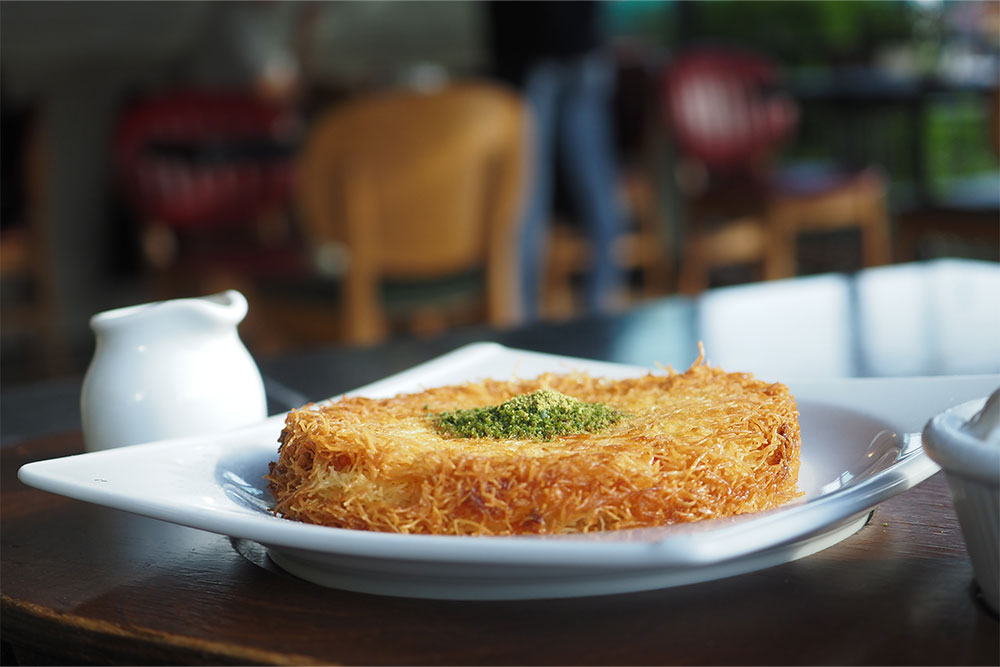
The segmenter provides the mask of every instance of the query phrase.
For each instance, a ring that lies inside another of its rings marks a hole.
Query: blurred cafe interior
[[[256,357],[320,345],[371,345],[397,336],[427,337],[469,324],[506,327],[627,311],[653,299],[719,287],[938,258],[965,258],[997,263],[1000,244],[1000,2],[922,1],[708,2],[613,0],[602,2],[94,2],[4,2],[0,10],[0,101],[2,105],[2,235],[0,239],[1,379],[4,387],[82,373],[93,352],[92,314],[118,306],[239,289],[251,304],[240,334]]]

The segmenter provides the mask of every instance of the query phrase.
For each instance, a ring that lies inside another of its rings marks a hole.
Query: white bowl
[[[984,601],[996,612],[1000,607],[1000,581],[997,576],[1000,565],[1000,452],[1000,388],[986,400],[980,399],[958,405],[932,418],[923,430],[923,445],[926,452],[945,472],[952,499],[965,539],[967,548]]]

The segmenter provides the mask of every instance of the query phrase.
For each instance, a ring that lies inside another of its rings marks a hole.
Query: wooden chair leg
[[[347,342],[358,344],[373,344],[384,338],[388,332],[388,324],[379,292],[378,243],[376,235],[378,227],[377,209],[374,178],[367,169],[356,169],[347,178],[345,199],[348,243],[351,248],[351,255],[343,287],[343,304],[344,334]]]
[[[892,258],[891,243],[889,231],[889,223],[884,194],[876,194],[866,199],[860,213],[863,218],[861,231],[862,253],[865,266],[877,266],[889,264]]]
[[[767,248],[764,261],[764,271],[765,279],[770,280],[780,279],[794,276],[797,272],[797,261],[796,250],[797,238],[795,227],[794,213],[788,209],[787,205],[779,203],[770,205],[767,214],[766,226],[767,232]]]
[[[638,232],[622,239],[621,265],[626,268],[634,266],[640,270],[643,282],[641,296],[651,297],[667,293],[670,288],[671,276],[673,269],[672,251],[669,245],[662,236],[660,219],[661,214],[657,205],[655,188],[647,175],[641,174],[624,179],[623,192],[638,226]]]
[[[343,294],[344,304],[342,311],[345,338],[346,342],[363,345],[376,343],[387,335],[388,327],[378,293],[378,284],[371,276],[353,276],[349,274],[345,282]]]
[[[680,264],[678,279],[678,292],[687,295],[695,295],[707,289],[709,284],[708,275],[708,267],[704,257],[704,240],[699,238],[687,243]]]

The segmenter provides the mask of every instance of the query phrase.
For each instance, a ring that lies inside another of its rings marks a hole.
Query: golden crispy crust
[[[800,438],[795,402],[787,387],[706,366],[698,360],[686,373],[649,374],[635,379],[611,380],[580,374],[547,374],[531,380],[488,381],[429,389],[423,392],[382,399],[347,397],[326,406],[306,406],[289,414],[280,439],[279,460],[270,466],[269,485],[275,499],[274,513],[289,519],[337,527],[402,533],[503,535],[534,533],[562,533],[646,527],[754,512],[780,505],[797,496]],[[426,414],[493,404],[542,388],[551,388],[586,402],[602,402],[629,413],[629,417],[601,433],[559,437],[549,442],[443,437],[436,432]]]

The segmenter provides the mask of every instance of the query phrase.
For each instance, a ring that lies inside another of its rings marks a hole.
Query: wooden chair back
[[[517,320],[517,223],[524,175],[525,115],[521,100],[509,90],[485,83],[450,85],[434,92],[392,91],[374,94],[339,105],[316,120],[306,140],[297,175],[297,195],[304,233],[314,248],[333,247],[346,251],[343,310],[345,336],[353,342],[372,342],[386,334],[386,317],[378,288],[383,279],[428,279],[484,268],[486,320],[501,326]]]

